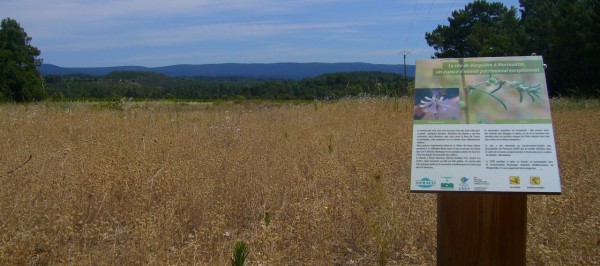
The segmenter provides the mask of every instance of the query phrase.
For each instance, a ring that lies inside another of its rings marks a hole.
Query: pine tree
[[[17,21],[13,19],[7,18],[1,21],[0,36],[0,101],[8,101],[25,102],[41,100],[45,98],[45,93],[41,77],[36,68],[41,65],[42,60],[37,58],[40,54],[40,50],[30,44],[31,39]]]

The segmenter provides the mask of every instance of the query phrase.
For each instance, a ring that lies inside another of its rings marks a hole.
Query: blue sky
[[[461,9],[471,1],[461,0],[409,0],[403,1],[311,0],[101,0],[0,0],[0,18],[10,17],[17,20],[32,39],[32,44],[41,50],[43,62],[66,67],[89,67],[134,65],[152,67],[180,64],[246,63],[303,62],[359,62],[389,64],[403,64],[399,51],[411,51],[406,64],[414,64],[415,58],[430,58],[434,50],[427,45],[424,38],[425,32],[431,32],[439,24],[446,24],[452,10]],[[507,6],[519,6],[518,0],[500,1]]]

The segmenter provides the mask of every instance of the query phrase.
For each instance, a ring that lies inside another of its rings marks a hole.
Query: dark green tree
[[[600,79],[598,62],[600,61],[600,3],[596,0],[558,0],[554,1],[532,0],[521,0],[521,23],[528,36],[527,50],[542,56],[549,67],[546,71],[548,85],[552,95],[562,95],[587,97],[591,96],[600,97]]]
[[[553,36],[553,23],[552,19],[557,15],[553,14],[556,12],[556,1],[538,0],[520,0],[521,12],[521,22],[528,37],[528,42],[525,49],[531,53],[535,53],[539,55],[548,55],[549,51],[549,44],[554,41],[554,39],[560,36]]]
[[[517,9],[513,7],[509,8],[505,7],[502,3],[495,2],[489,3],[484,0],[477,0],[466,5],[465,8],[452,12],[452,16],[448,20],[450,25],[440,25],[430,33],[426,33],[425,37],[428,44],[436,50],[434,54],[434,58],[454,58],[488,56],[504,56],[521,55],[523,51],[526,41],[526,34],[519,25],[519,19],[517,16]]]
[[[31,39],[17,21],[13,19],[7,18],[1,21],[0,36],[0,101],[9,101],[24,102],[41,100],[45,98],[45,93],[41,77],[36,68],[41,65],[42,60],[37,58],[40,54],[40,50],[30,44]]]

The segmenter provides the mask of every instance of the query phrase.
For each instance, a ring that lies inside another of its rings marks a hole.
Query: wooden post
[[[501,193],[451,193],[438,193],[437,202],[438,217],[437,222],[437,265],[526,265],[526,234],[527,194]]]

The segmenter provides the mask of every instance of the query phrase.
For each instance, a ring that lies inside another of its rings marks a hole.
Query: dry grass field
[[[235,241],[244,240],[249,246],[248,265],[434,265],[436,261],[436,195],[409,193],[412,122],[412,101],[365,98],[297,105],[281,103],[245,104],[158,103],[144,102],[113,106],[96,103],[48,103],[0,106],[0,265],[35,265],[54,264],[91,265],[228,265]],[[527,260],[529,265],[596,265],[600,263],[600,108],[579,104],[576,109],[560,101],[552,104],[564,194],[528,196]]]

